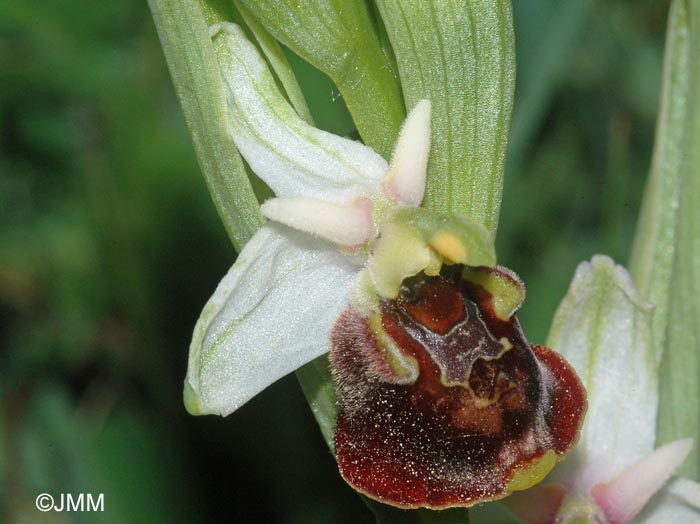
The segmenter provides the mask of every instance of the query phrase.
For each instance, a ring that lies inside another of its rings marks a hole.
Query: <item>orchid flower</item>
[[[277,196],[261,205],[261,213],[271,221],[254,235],[206,305],[194,330],[184,394],[187,409],[194,414],[229,414],[277,379],[330,350],[332,369],[337,386],[339,411],[334,446],[342,477],[357,490],[377,500],[403,508],[467,506],[499,498],[538,483],[575,444],[585,411],[585,392],[572,368],[549,348],[528,344],[514,315],[524,300],[525,288],[513,272],[497,266],[491,234],[480,224],[466,217],[421,209],[430,144],[430,101],[421,99],[411,110],[398,138],[390,165],[368,146],[318,130],[305,123],[280,94],[262,58],[237,25],[220,23],[211,30],[231,115],[230,132],[237,149]]]
[[[530,524],[568,524],[581,523],[610,524],[671,524],[700,522],[700,484],[671,476],[690,451],[693,442],[689,439],[672,442],[655,449],[658,396],[658,365],[653,347],[652,330],[653,307],[638,292],[626,270],[607,257],[598,256],[578,267],[570,287],[555,316],[548,343],[566,357],[579,373],[588,393],[589,413],[578,445],[564,462],[556,468],[544,484],[511,497],[506,503]]]
[[[394,215],[399,211],[432,221],[418,207],[423,195],[430,134],[430,103],[426,99],[418,103],[407,119],[397,143],[391,166],[377,153],[361,143],[330,134],[307,125],[284,100],[262,58],[237,25],[221,24],[211,30],[231,110],[231,137],[251,167],[278,196],[262,204],[261,211],[270,221],[248,242],[204,309],[193,333],[184,395],[186,406],[191,413],[228,415],[277,379],[328,351],[331,327],[348,303],[351,288],[369,286],[385,296],[395,295],[403,279],[425,269],[439,270],[442,257],[469,265],[491,265],[496,261],[489,233],[477,223],[463,218],[440,217],[444,227],[428,239],[426,228],[405,226]]]

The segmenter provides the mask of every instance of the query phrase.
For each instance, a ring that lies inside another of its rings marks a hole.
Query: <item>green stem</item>
[[[218,212],[235,247],[239,251],[263,223],[256,198],[248,178],[241,158],[228,134],[228,110],[216,59],[201,6],[197,0],[149,0],[149,4],[179,101],[192,138],[198,160]]]
[[[391,155],[394,144],[405,115],[399,83],[392,73],[392,68],[382,50],[379,37],[372,22],[371,16],[365,1],[329,0],[317,0],[310,3],[298,2],[294,0],[240,0],[274,36],[300,56],[325,73],[335,82],[350,112],[364,142],[388,159]]]

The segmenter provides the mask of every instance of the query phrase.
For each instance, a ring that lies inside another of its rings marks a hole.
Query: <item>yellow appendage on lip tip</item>
[[[511,317],[519,308],[523,302],[525,297],[525,288],[519,280],[516,275],[501,268],[496,270],[485,268],[477,268],[469,267],[464,269],[462,274],[464,279],[482,287],[492,295],[493,299],[494,311],[501,320],[508,321]]]
[[[545,454],[530,465],[515,472],[513,477],[508,484],[507,491],[519,491],[527,489],[541,482],[551,470],[557,462],[557,458],[556,454],[553,450],[549,450]]]

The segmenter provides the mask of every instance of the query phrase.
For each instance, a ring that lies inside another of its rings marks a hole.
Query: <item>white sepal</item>
[[[431,104],[429,100],[424,99],[419,101],[407,117],[401,130],[394,152],[390,169],[383,182],[385,192],[399,204],[416,207],[421,204],[425,190],[428,158],[430,147],[431,125]]]
[[[653,308],[638,292],[625,268],[615,265],[610,258],[601,255],[579,265],[569,289],[555,315],[547,344],[562,355],[573,365],[587,390],[588,410],[579,443],[569,456],[554,472],[554,479],[579,493],[587,492],[593,485],[610,479],[652,451],[654,447],[656,428],[656,413],[658,401],[657,368],[654,357],[651,324]]]
[[[280,197],[293,197],[302,196],[344,202],[361,195],[370,196],[376,191],[378,181],[386,174],[388,166],[385,160],[370,148],[358,142],[336,136],[312,127],[302,120],[280,93],[266,64],[253,44],[248,41],[239,27],[230,23],[222,23],[212,27],[213,43],[221,70],[230,113],[231,135],[237,147],[252,169]]]
[[[190,413],[227,415],[275,381],[328,350],[329,333],[333,324],[346,305],[348,291],[359,270],[357,260],[341,253],[327,243],[279,225],[265,225],[247,244],[204,308],[194,330],[185,385],[185,404]]]
[[[261,206],[261,213],[267,218],[305,232],[310,233],[346,247],[356,247],[369,241],[373,231],[372,213],[373,207],[372,201],[365,197],[360,197],[348,204],[338,204],[322,200],[306,198],[274,198],[267,201]]]

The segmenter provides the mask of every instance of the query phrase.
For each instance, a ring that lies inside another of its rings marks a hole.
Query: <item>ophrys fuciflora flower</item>
[[[238,27],[225,23],[214,28],[213,39],[229,104],[232,140],[255,172],[278,196],[264,203],[260,210],[271,221],[252,237],[203,310],[193,336],[185,388],[185,404],[193,414],[229,414],[272,382],[331,349],[333,371],[337,380],[339,413],[335,441],[340,471],[352,486],[377,500],[403,507],[448,507],[495,499],[538,482],[574,445],[585,409],[585,394],[570,366],[549,349],[528,344],[514,315],[524,298],[524,287],[512,273],[497,266],[492,238],[486,229],[471,218],[421,209],[430,143],[430,101],[422,100],[412,109],[398,139],[391,164],[364,144],[323,132],[302,121],[280,93],[265,63]]]

